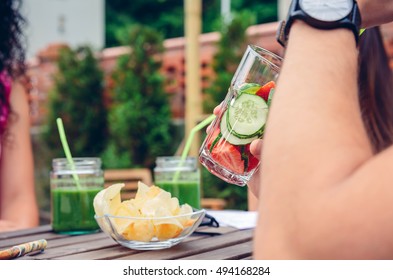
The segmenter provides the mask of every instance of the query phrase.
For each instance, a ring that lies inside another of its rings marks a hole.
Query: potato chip
[[[174,238],[180,235],[180,234],[183,230],[183,226],[178,226],[177,224],[165,223],[163,224],[155,225],[155,234],[157,238],[157,239],[162,240],[171,239],[169,238]]]
[[[171,195],[170,193],[163,190],[162,190],[158,192],[154,189],[155,195],[151,198],[146,200],[144,204],[140,209],[142,216],[151,217],[156,217],[160,215],[156,213],[159,208],[164,208],[168,210],[169,214],[167,215],[172,216],[171,211],[170,213],[171,203]],[[154,188],[158,188],[156,187],[151,187]]]
[[[172,197],[170,203],[170,211],[172,214],[173,215],[178,215],[179,211],[180,211],[180,207],[178,198],[174,197]]]
[[[115,184],[102,190],[94,197],[93,204],[94,209],[97,216],[100,217],[106,214],[114,214],[118,208],[121,204],[120,192],[124,185],[125,184]],[[105,218],[100,221],[100,226],[102,226],[104,231],[110,231],[110,226]]]
[[[122,235],[125,239],[145,242],[149,242],[154,236],[154,227],[151,221],[149,220],[134,220],[126,227],[122,233]]]
[[[102,190],[96,195],[93,201],[93,205],[95,212],[97,216],[102,216],[105,214],[110,214],[114,215],[114,214],[121,203],[120,190],[126,185],[122,183],[118,183],[120,184],[116,184],[109,186],[109,187]]]
[[[144,201],[146,200],[148,191],[149,191],[149,187],[145,184],[139,181],[138,184],[138,188],[136,193],[135,198],[134,200],[139,202]]]
[[[135,217],[139,217],[140,216],[140,212],[138,208],[135,205],[132,200],[126,200],[122,202],[121,203],[121,207],[119,208],[126,209],[127,209],[128,215],[127,216]],[[120,216],[120,213],[115,214],[119,216]],[[117,210],[120,211],[120,209]]]
[[[138,184],[138,189],[136,193],[135,197],[132,201],[137,208],[140,209],[141,209],[148,200],[153,198],[159,193],[160,189],[156,187],[149,187],[145,184],[139,181]]]
[[[191,206],[187,204],[183,204],[180,208],[178,215],[186,215],[182,217],[178,217],[179,222],[184,226],[182,227],[188,227],[193,225],[195,221],[191,219],[190,218],[190,217],[192,213],[192,208]],[[187,215],[188,214],[190,215]]]
[[[150,187],[148,193],[147,191],[146,195],[148,199],[152,199],[156,197],[162,193],[164,192],[166,191],[164,191],[158,187],[153,185],[153,186]]]
[[[121,203],[122,204],[118,208],[114,214],[114,216],[127,217],[134,217],[138,216],[139,211],[132,205],[126,201],[125,201]],[[132,221],[131,219],[119,218],[114,218],[113,220],[115,224],[118,231],[119,232],[123,232],[129,225]]]
[[[155,233],[156,237],[160,240],[164,240],[169,238],[173,238],[177,236],[181,233],[183,229],[183,225],[181,224],[177,218],[163,218],[159,219],[153,219],[153,223],[155,227]],[[156,216],[157,218],[162,217],[168,217],[172,216],[170,211],[168,208],[164,207],[159,207],[156,212]]]

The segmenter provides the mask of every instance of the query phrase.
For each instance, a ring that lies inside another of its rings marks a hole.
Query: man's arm
[[[264,139],[262,163],[262,183],[260,192],[259,219],[255,241],[255,258],[391,258],[393,253],[393,211],[388,210],[393,203],[393,173],[388,171],[387,166],[393,166],[393,147],[373,158],[372,150],[362,122],[357,94],[357,52],[353,35],[350,31],[343,29],[328,31],[319,31],[298,20],[292,27],[284,64],[280,76]]]

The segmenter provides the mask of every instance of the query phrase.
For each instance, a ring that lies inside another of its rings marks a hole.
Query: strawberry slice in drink
[[[221,138],[213,148],[211,151],[211,155],[214,160],[219,164],[229,170],[235,173],[243,174],[244,170],[244,162],[242,159],[241,153],[238,147],[228,143],[225,139]]]
[[[255,168],[256,168],[259,162],[259,161],[250,151],[250,144],[248,144],[244,146],[244,149],[242,155],[244,159],[244,168],[246,172],[249,172]]]
[[[268,101],[270,91],[276,86],[274,81],[270,81],[261,87],[255,94],[261,97],[266,101]]]

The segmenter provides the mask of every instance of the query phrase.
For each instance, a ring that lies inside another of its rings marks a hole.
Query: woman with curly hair
[[[25,68],[25,55],[22,39],[21,25],[25,22],[19,11],[20,1],[6,0],[0,0],[0,7],[0,231],[7,231],[31,227],[38,225],[38,210],[36,200],[34,184],[33,159],[30,134],[30,124],[28,100],[28,95],[21,83]]]

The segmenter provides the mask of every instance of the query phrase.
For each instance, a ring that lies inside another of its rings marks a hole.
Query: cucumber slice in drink
[[[232,105],[228,107],[226,114],[228,130],[234,135],[238,138],[243,139],[247,139],[261,136],[267,119],[268,110],[268,106],[264,100],[264,99],[257,95],[251,94],[242,94],[235,99]]]
[[[220,127],[221,133],[222,135],[225,139],[226,140],[233,145],[245,145],[252,142],[254,140],[260,138],[257,136],[253,137],[244,139],[242,139],[233,134],[233,130],[229,130],[228,127],[227,122],[227,118],[226,114],[228,113],[228,109],[224,114],[221,120]]]
[[[276,89],[272,88],[269,93],[267,104],[269,108],[271,105],[272,100],[275,90]]]
[[[213,149],[215,146],[219,141],[222,137],[222,133],[220,131],[219,133],[215,139],[213,141],[209,150],[210,152],[210,154],[213,150]]]

